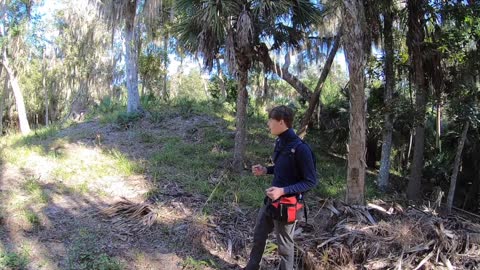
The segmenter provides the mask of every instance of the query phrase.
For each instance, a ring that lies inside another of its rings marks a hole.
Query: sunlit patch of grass
[[[26,207],[30,201],[30,197],[21,193],[22,192],[16,191],[11,191],[6,197],[6,208],[10,211],[17,212],[15,211],[20,211]]]
[[[27,179],[23,185],[25,191],[31,196],[31,200],[32,200],[38,203],[47,203],[48,201],[48,196],[38,181],[38,180],[33,177],[31,177]]]
[[[54,178],[61,181],[67,181],[71,179],[76,173],[75,170],[67,166],[56,165],[58,166],[56,168],[52,170],[52,173],[51,173]]]
[[[79,184],[74,185],[70,190],[72,193],[72,191],[79,194],[86,194],[90,191],[89,188],[88,181],[85,181]]]
[[[144,168],[141,165],[134,161],[131,161],[126,155],[115,149],[114,149],[107,151],[107,155],[115,161],[114,167],[120,174],[124,176],[128,176],[136,174],[140,174],[144,172]]]
[[[3,157],[2,157],[4,162],[7,162],[18,167],[27,167],[29,158],[36,156],[42,155],[43,151],[42,147],[38,146],[32,146],[19,146],[15,147],[15,146],[6,148],[2,151]]]

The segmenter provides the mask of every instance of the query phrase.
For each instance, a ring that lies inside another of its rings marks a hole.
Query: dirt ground
[[[39,156],[21,168],[5,162],[0,163],[0,188],[3,202],[16,199],[25,179],[34,178],[40,185],[47,203],[38,205],[34,202],[26,206],[38,215],[39,219],[34,226],[17,213],[15,205],[4,205],[0,223],[0,244],[5,251],[28,254],[29,262],[26,269],[81,269],[87,265],[96,265],[93,261],[108,257],[120,262],[125,269],[188,269],[235,268],[236,260],[225,262],[221,259],[211,263],[204,263],[197,257],[206,252],[200,248],[179,242],[185,240],[185,231],[191,230],[192,215],[206,198],[190,194],[186,196],[178,196],[166,193],[157,196],[152,204],[159,216],[153,226],[140,232],[131,228],[139,225],[126,222],[117,222],[101,214],[103,210],[121,198],[125,198],[132,202],[145,202],[152,187],[150,176],[146,173],[124,177],[107,175],[101,178],[83,179],[89,175],[77,175],[66,181],[52,175],[52,159]],[[86,167],[93,166],[105,149],[116,149],[138,163],[145,162],[154,152],[161,151],[162,145],[153,143],[147,144],[138,141],[138,130],[148,131],[153,137],[170,136],[186,137],[189,129],[197,124],[215,120],[205,117],[199,116],[186,120],[170,119],[161,125],[155,125],[146,120],[139,121],[134,128],[125,129],[111,124],[103,126],[96,121],[80,123],[58,133],[55,137],[42,142],[40,146],[48,152],[55,151],[64,156],[75,156],[76,161]],[[167,186],[176,184],[167,182],[164,187],[177,193],[182,192],[180,187],[171,188]],[[60,146],[54,141],[63,140]],[[85,191],[77,192],[82,185]]]

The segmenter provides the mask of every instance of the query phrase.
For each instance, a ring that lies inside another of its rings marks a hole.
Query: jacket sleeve
[[[290,194],[301,193],[309,190],[313,188],[317,184],[317,180],[315,167],[313,157],[310,148],[305,144],[301,144],[297,149],[296,153],[295,153],[297,161],[296,163],[298,167],[300,178],[295,184],[285,187],[284,190],[286,194]]]
[[[273,174],[274,172],[274,170],[275,166],[270,166],[266,167],[267,169],[267,174]]]

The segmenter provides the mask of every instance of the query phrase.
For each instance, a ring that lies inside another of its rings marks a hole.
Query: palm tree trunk
[[[392,138],[393,126],[391,114],[392,108],[392,95],[394,90],[395,84],[394,57],[394,49],[392,28],[393,20],[393,13],[392,0],[388,0],[386,4],[387,6],[387,10],[384,16],[384,33],[385,55],[385,77],[386,81],[385,86],[385,93],[384,102],[386,110],[384,117],[385,124],[382,136],[383,145],[382,143],[381,161],[378,181],[379,187],[382,191],[386,191],[389,183],[390,159],[392,144]]]
[[[350,116],[349,127],[348,160],[346,202],[350,204],[364,204],[365,174],[366,114],[366,105],[364,88],[365,78],[364,69],[366,64],[365,39],[365,31],[366,25],[363,2],[362,0],[344,0],[344,14],[345,32],[344,39],[345,53],[349,71],[350,81],[350,89],[349,93],[350,103]]]
[[[335,56],[337,52],[340,45],[341,32],[339,32],[336,37],[332,48],[328,56],[323,69],[320,77],[318,81],[314,92],[311,96],[309,102],[309,106],[302,119],[298,134],[302,139],[306,134],[308,124],[320,99],[321,92],[323,88],[324,83],[328,75]]]
[[[138,87],[138,55],[137,51],[138,47],[136,43],[137,42],[136,35],[135,18],[137,2],[136,0],[132,1],[128,1],[126,8],[125,25],[125,36],[126,58],[126,73],[127,77],[126,80],[128,97],[127,106],[127,113],[135,113],[141,111],[141,107],[139,94]]]
[[[27,117],[23,95],[17,78],[13,70],[10,65],[8,58],[6,54],[6,50],[4,48],[3,55],[3,65],[7,71],[10,81],[14,95],[16,103],[16,107],[18,114],[20,126],[20,130],[23,135],[30,133],[30,128]]]
[[[453,171],[451,176],[450,185],[449,191],[447,199],[447,211],[450,215],[452,209],[454,196],[455,192],[457,177],[459,170],[462,153],[464,145],[466,140],[467,134],[469,127],[469,121],[467,120],[462,133],[459,144],[458,145],[456,154],[453,167]]]
[[[238,75],[238,87],[237,100],[236,109],[237,107],[236,116],[236,130],[235,139],[234,154],[233,167],[235,171],[239,172],[243,169],[243,165],[244,157],[246,146],[246,111],[248,100],[248,94],[246,88],[248,81],[248,68],[239,68]]]
[[[425,124],[426,105],[425,76],[424,78],[422,47],[424,39],[423,25],[424,17],[424,0],[409,0],[407,6],[409,14],[408,23],[409,27],[407,35],[407,44],[409,49],[410,59],[412,65],[412,69],[414,73],[414,85],[416,89],[415,102],[416,113],[415,114],[415,127],[414,150],[412,163],[407,190],[407,197],[412,200],[416,200],[420,198],[421,190],[421,185],[422,171],[424,163]]]

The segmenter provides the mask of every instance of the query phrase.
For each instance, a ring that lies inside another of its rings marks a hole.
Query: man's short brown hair
[[[279,121],[283,120],[288,128],[292,128],[292,125],[294,117],[294,113],[292,109],[284,105],[283,105],[272,108],[269,112],[269,119],[274,119],[278,121]]]

